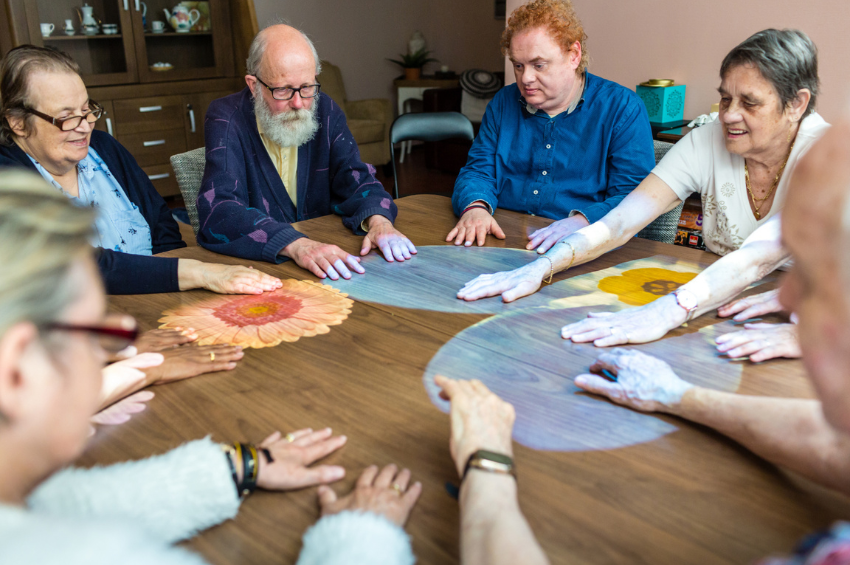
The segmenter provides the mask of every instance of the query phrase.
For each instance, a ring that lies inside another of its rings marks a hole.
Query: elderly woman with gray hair
[[[93,244],[103,250],[97,260],[110,294],[136,294],[205,288],[214,292],[257,294],[280,287],[279,279],[246,267],[206,263],[188,259],[144,257],[185,246],[176,224],[163,200],[130,153],[107,133],[94,130],[94,124],[104,111],[89,98],[75,61],[65,53],[52,49],[24,45],[9,51],[0,62],[0,168],[21,167],[36,172],[78,204],[98,209]]]
[[[501,294],[506,303],[533,293],[556,272],[589,261],[620,246],[662,213],[672,210],[692,193],[700,193],[703,207],[703,233],[708,250],[724,256],[689,283],[650,304],[616,313],[599,313],[562,329],[562,338],[604,346],[654,341],[693,317],[717,308],[759,279],[784,264],[788,256],[779,238],[779,215],[791,173],[798,160],[830,126],[814,111],[818,91],[817,46],[801,31],[767,29],[752,36],[729,52],[720,67],[720,119],[691,132],[674,146],[652,172],[630,195],[599,221],[564,237],[555,224],[532,235],[530,247],[536,247],[541,257],[520,269],[477,277],[458,292],[458,299],[473,300]],[[721,349],[732,354],[740,351],[720,345]],[[736,313],[738,308],[728,308],[720,314]]]

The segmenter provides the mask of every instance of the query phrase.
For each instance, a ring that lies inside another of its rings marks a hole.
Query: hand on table
[[[274,462],[268,463],[264,455],[260,454],[257,487],[269,490],[292,490],[337,481],[345,476],[345,470],[342,466],[330,465],[309,466],[342,447],[348,441],[345,436],[332,436],[332,430],[328,428],[317,431],[308,428],[296,431],[284,436],[279,432],[275,432],[260,443],[258,447],[269,449]]]
[[[279,279],[249,267],[209,263],[188,259],[180,259],[178,263],[179,290],[187,290],[197,288],[203,288],[221,294],[260,294],[280,288],[283,284]]]
[[[792,323],[778,324],[755,323],[744,325],[744,330],[729,333],[719,336],[716,341],[718,351],[726,354],[731,358],[748,357],[751,362],[759,362],[775,358],[798,358],[802,357],[799,342],[797,325]]]
[[[448,242],[454,239],[454,245],[460,245],[471,246],[475,240],[478,246],[484,245],[487,234],[491,234],[499,239],[505,239],[505,234],[492,215],[486,209],[480,208],[472,208],[462,215],[457,224],[448,234],[446,240]]]
[[[164,357],[164,362],[160,365],[144,369],[151,384],[164,384],[208,373],[235,369],[237,361],[241,359],[244,354],[241,347],[223,344],[219,345],[198,346],[190,345],[163,351],[159,353]]]
[[[589,392],[607,397],[614,402],[642,412],[669,411],[676,408],[684,395],[693,385],[680,379],[668,364],[658,358],[633,350],[617,348],[601,355],[590,367],[591,373],[601,373],[604,369],[616,377],[615,383],[597,374],[583,374],[576,377],[574,382],[579,387]]]
[[[747,297],[733,301],[719,308],[717,313],[722,317],[727,317],[736,314],[733,319],[736,321],[742,321],[772,313],[784,312],[784,308],[779,301],[779,289]]]
[[[555,222],[544,228],[539,229],[528,236],[530,240],[525,249],[535,249],[539,254],[543,254],[558,242],[580,229],[590,224],[585,217],[579,213],[575,215]]]
[[[155,329],[141,334],[134,344],[137,353],[156,352],[175,348],[182,345],[195,341],[198,337],[193,328],[188,328],[177,327],[173,328]]]
[[[97,413],[90,419],[91,423],[102,425],[119,425],[131,419],[132,415],[144,411],[146,407],[146,403],[155,396],[153,392],[145,390],[131,395],[118,401]]]
[[[395,228],[391,222],[383,216],[375,215],[369,218],[368,222],[369,228],[367,234],[364,238],[360,253],[362,257],[374,248],[378,248],[388,262],[411,260],[411,254],[416,254],[417,250],[410,240]]]
[[[450,450],[460,477],[462,476],[469,457],[478,450],[484,449],[512,457],[512,431],[516,413],[512,405],[502,400],[478,380],[454,380],[437,374],[434,381],[442,389],[440,396],[451,403],[450,413],[451,429]]]
[[[501,294],[503,301],[508,303],[520,298],[534,293],[539,289],[545,276],[549,274],[550,270],[549,261],[539,260],[514,270],[482,275],[466,283],[464,287],[457,292],[457,298],[468,301],[472,301]]]
[[[404,469],[399,472],[396,465],[391,464],[379,471],[377,466],[373,465],[366,468],[358,479],[354,490],[343,498],[338,498],[334,490],[327,486],[320,486],[318,491],[322,517],[348,510],[374,513],[383,516],[402,528],[406,522],[413,507],[421,494],[422,486],[419,481],[408,487],[411,476],[409,469]]]
[[[299,238],[285,247],[282,253],[292,259],[301,267],[308,270],[321,279],[328,277],[335,281],[341,277],[345,279],[351,279],[351,270],[362,275],[366,271],[360,264],[360,258],[347,253],[336,245],[320,243],[306,238]]]
[[[571,340],[576,343],[592,342],[596,347],[605,347],[626,344],[634,344],[650,342],[661,338],[669,331],[684,323],[687,317],[687,312],[679,306],[674,297],[666,296],[646,305],[631,308],[615,313],[608,312],[590,313],[586,319],[563,327],[561,331],[562,338]]]
[[[145,387],[149,384],[149,380],[145,372],[161,365],[164,361],[163,355],[159,353],[146,353],[136,355],[108,365],[102,369],[102,381],[98,407],[100,411],[132,393]]]

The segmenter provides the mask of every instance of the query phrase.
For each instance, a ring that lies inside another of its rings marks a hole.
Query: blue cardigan
[[[147,176],[130,153],[110,135],[95,129],[91,136],[90,146],[97,151],[130,200],[138,207],[151,229],[152,250],[154,254],[187,246],[181,237],[178,227],[162,197],[156,191]],[[98,263],[108,294],[136,294],[170,292],[178,291],[178,259],[133,255],[98,248]],[[22,167],[38,174],[30,158],[16,145],[0,147],[0,169],[7,167]]]
[[[200,226],[197,238],[200,245],[215,252],[249,259],[280,263],[287,259],[278,253],[297,238],[306,237],[292,227],[291,223],[334,213],[342,216],[343,225],[361,235],[360,222],[373,215],[381,215],[393,222],[398,211],[390,196],[374,176],[374,167],[363,163],[342,111],[327,94],[321,94],[316,101],[320,128],[312,140],[298,147],[297,182],[297,210],[293,203],[259,135],[250,91],[247,87],[243,91],[214,101],[208,109],[205,120],[206,163],[204,176],[197,203]]]

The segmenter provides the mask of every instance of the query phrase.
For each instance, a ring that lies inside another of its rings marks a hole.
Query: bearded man
[[[392,226],[398,210],[374,174],[375,168],[360,161],[359,152],[339,105],[321,91],[317,78],[321,68],[316,48],[303,32],[279,23],[263,30],[255,38],[249,50],[246,79],[247,89],[212,102],[205,118],[206,167],[197,205],[200,224],[198,244],[212,251],[244,258],[279,263],[289,258],[320,278],[351,278],[351,272],[364,273],[358,258],[333,245],[312,241],[292,227],[291,223],[334,213],[341,215],[344,225],[358,235],[365,234],[360,255],[378,247],[387,261],[405,261],[417,252],[411,241]]]

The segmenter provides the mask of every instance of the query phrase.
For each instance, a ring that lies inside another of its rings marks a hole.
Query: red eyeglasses
[[[137,338],[139,334],[139,330],[132,318],[126,317],[122,317],[122,321],[132,320],[133,326],[131,329],[120,327],[120,322],[114,325],[106,324],[99,326],[94,326],[70,324],[55,322],[47,324],[45,328],[49,330],[72,331],[82,331],[95,335],[100,345],[106,352],[115,353],[121,351],[131,345]]]

